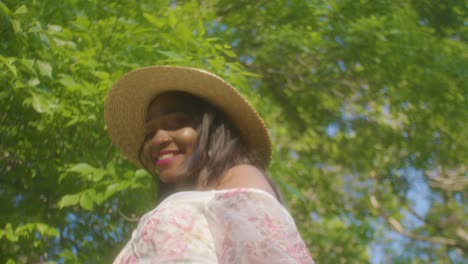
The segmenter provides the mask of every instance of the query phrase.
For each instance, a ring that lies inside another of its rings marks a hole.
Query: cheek
[[[191,128],[185,128],[179,131],[179,141],[182,146],[184,146],[185,149],[190,152],[193,150],[193,146],[194,146],[197,139],[198,134],[196,130],[190,127]]]
[[[140,160],[141,158],[141,160],[144,164],[147,169],[153,169],[154,165],[152,159],[151,161],[150,149],[149,145],[146,141],[146,144],[145,142],[142,148]]]

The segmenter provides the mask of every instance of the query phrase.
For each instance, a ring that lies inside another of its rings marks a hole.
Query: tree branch
[[[452,247],[456,247],[464,250],[468,250],[468,233],[464,229],[460,228],[457,229],[457,235],[463,240],[459,241],[454,239],[438,236],[427,236],[416,234],[404,228],[402,224],[397,220],[384,211],[380,204],[375,190],[371,190],[370,201],[371,205],[378,211],[379,215],[385,219],[395,231],[409,238],[416,240]],[[377,181],[377,174],[374,170],[370,174],[370,178],[375,181]]]
[[[404,229],[404,228],[399,221],[392,217],[386,217],[386,219],[393,228],[395,230],[399,233],[413,239],[427,242],[445,245],[450,246],[460,247],[457,242],[456,240],[448,238],[440,237],[434,236],[436,237],[431,237],[418,235]]]
[[[468,169],[466,166],[463,165],[455,169],[447,170],[440,167],[436,168],[437,169],[430,171],[425,172],[429,177],[429,183],[431,187],[438,188],[442,189],[446,191],[453,192],[462,191],[468,187],[468,178],[463,175]]]
[[[124,214],[120,209],[119,207],[118,210],[117,209],[119,215],[125,220],[129,222],[138,222],[139,220],[139,218],[137,217],[130,217]]]

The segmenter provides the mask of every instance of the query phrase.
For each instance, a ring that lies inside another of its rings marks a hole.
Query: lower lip
[[[161,167],[166,165],[170,163],[180,155],[181,154],[177,154],[173,156],[172,157],[160,160],[157,160],[155,164],[157,165],[155,166]]]

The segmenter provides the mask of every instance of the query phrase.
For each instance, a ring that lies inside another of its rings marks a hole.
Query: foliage
[[[363,263],[378,259],[398,263],[418,262],[461,263],[468,259],[467,182],[467,58],[466,3],[456,0],[436,4],[431,1],[370,1],[366,0],[290,1],[279,0],[239,1],[94,1],[0,1],[0,81],[0,207],[0,262],[19,263],[49,262],[84,263],[108,263],[129,238],[138,217],[154,205],[154,187],[148,174],[132,166],[117,153],[106,134],[102,111],[106,92],[115,80],[128,70],[147,65],[171,64],[201,67],[223,76],[253,102],[268,124],[275,144],[274,157],[269,172],[283,189],[289,207],[317,263]]]
[[[463,26],[463,20],[466,15],[466,5],[458,1],[448,1],[438,4],[432,1],[258,1],[239,1],[233,4],[229,1],[220,1],[219,23],[229,27],[220,31],[224,38],[236,43],[235,49],[249,70],[264,76],[258,88],[261,93],[267,95],[280,109],[274,119],[282,125],[273,127],[281,160],[292,160],[287,166],[287,170],[272,170],[280,177],[290,171],[297,174],[289,181],[295,183],[305,199],[294,204],[296,211],[313,212],[317,221],[312,221],[303,212],[308,242],[317,258],[331,263],[352,262],[362,263],[368,258],[366,248],[380,225],[384,219],[389,227],[410,239],[392,255],[401,255],[390,261],[410,262],[416,259],[431,262],[462,262],[468,251],[466,192],[467,188],[467,91],[466,75],[467,63],[466,30]],[[334,241],[333,248],[327,251],[321,241],[317,242],[324,229],[326,234],[322,240]],[[443,5],[444,10],[450,10],[451,16],[442,16],[437,8]],[[339,222],[337,229],[329,230],[329,224]],[[340,228],[348,231],[336,238],[330,234],[341,233]]]

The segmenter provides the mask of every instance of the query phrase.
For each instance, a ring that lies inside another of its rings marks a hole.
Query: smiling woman
[[[183,183],[188,182],[187,175],[181,175],[178,171],[192,155],[195,142],[198,137],[197,125],[192,112],[196,109],[195,100],[186,95],[170,92],[159,96],[153,100],[148,109],[148,119],[145,126],[147,133],[140,155],[141,162],[149,171],[153,171],[157,173],[161,182],[167,184],[173,184],[177,186],[187,185]]]
[[[263,121],[249,103],[231,86],[218,77],[203,70],[181,67],[154,66],[133,71],[118,80],[110,91],[106,102],[105,117],[109,133],[114,143],[131,162],[148,170],[153,176],[159,187],[157,207],[142,217],[130,241],[116,259],[116,263],[313,263],[293,220],[281,204],[279,195],[273,183],[265,174],[271,157],[271,141]]]

